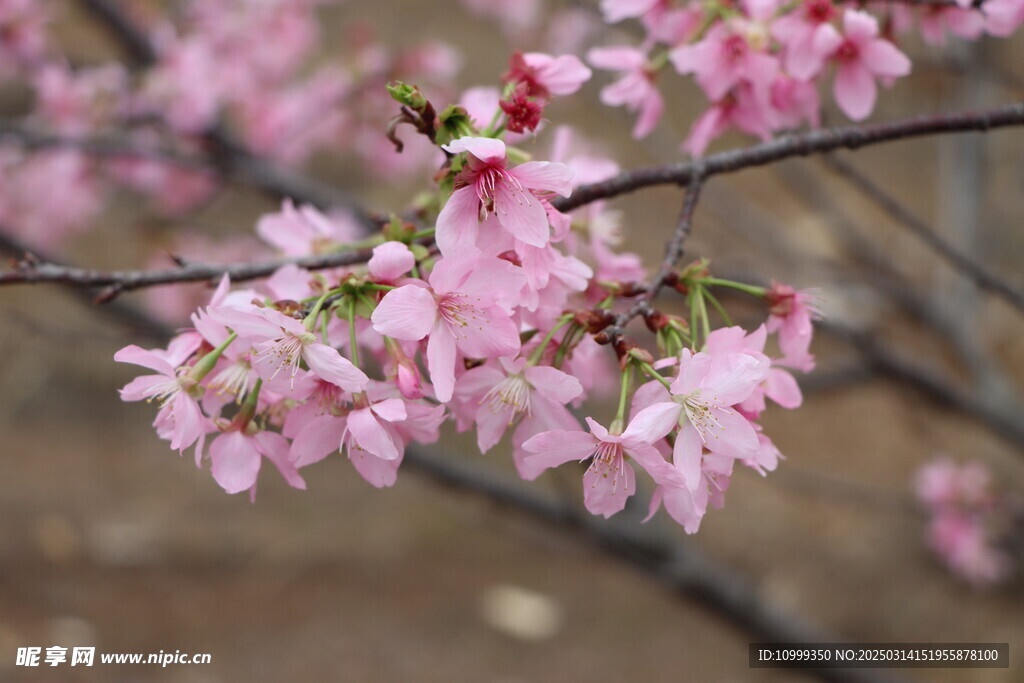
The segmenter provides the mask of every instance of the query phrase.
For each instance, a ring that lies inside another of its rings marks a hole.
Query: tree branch
[[[1003,127],[1024,125],[1024,101],[984,111],[964,111],[938,115],[918,117],[884,123],[822,129],[784,136],[768,142],[726,151],[695,160],[627,170],[610,179],[576,188],[571,197],[554,199],[552,205],[560,211],[566,212],[598,200],[611,198],[647,187],[667,184],[688,185],[699,168],[706,177],[764,165],[791,157],[825,153],[840,149],[854,149],[879,143],[943,133],[982,131]]]
[[[678,221],[671,237],[665,248],[665,255],[657,273],[648,285],[637,290],[640,295],[639,299],[627,310],[615,316],[611,325],[595,336],[595,340],[603,344],[612,344],[619,351],[618,346],[624,337],[626,327],[631,320],[642,315],[646,317],[652,313],[651,303],[665,284],[684,254],[684,244],[691,231],[693,217],[703,186],[703,170],[698,160],[696,169],[688,187]]]
[[[1024,292],[994,275],[986,268],[969,257],[928,226],[924,221],[867,176],[848,163],[831,155],[826,155],[823,159],[824,163],[882,209],[900,225],[909,231],[953,267],[980,287],[1002,298],[1024,314]]]
[[[284,265],[293,265],[312,270],[352,265],[368,261],[372,255],[372,248],[354,250],[252,263],[228,265],[216,265],[197,263],[187,263],[178,268],[163,270],[123,270],[105,271],[69,266],[48,262],[39,262],[31,256],[18,263],[15,270],[0,273],[0,285],[25,284],[48,282],[88,288],[104,287],[109,288],[98,297],[98,302],[107,302],[123,292],[153,286],[187,282],[211,281],[227,274],[233,282],[237,282],[267,277]]]
[[[756,637],[771,642],[813,643],[843,641],[842,637],[827,632],[799,616],[786,613],[763,598],[754,584],[730,568],[707,557],[692,542],[652,533],[633,523],[597,519],[582,515],[573,506],[506,481],[481,467],[461,464],[416,450],[409,449],[404,462],[408,467],[442,484],[476,495],[547,524],[580,539],[610,555],[625,561],[665,585],[667,589],[681,597],[695,600]],[[895,676],[885,672],[867,669],[817,669],[808,671],[827,681],[878,683],[897,680]]]

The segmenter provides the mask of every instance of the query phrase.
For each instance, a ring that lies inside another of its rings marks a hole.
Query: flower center
[[[709,434],[718,439],[718,433],[725,430],[717,416],[719,411],[726,410],[715,397],[704,397],[699,389],[687,395],[675,397],[675,400],[683,406],[686,416],[690,423],[696,430],[705,444],[707,443]]]
[[[302,349],[307,344],[315,342],[316,336],[308,332],[298,335],[286,331],[284,336],[272,341],[264,342],[257,346],[258,354],[256,360],[261,361],[266,360],[267,364],[274,368],[274,372],[270,379],[274,379],[284,367],[291,368],[290,374],[293,381],[297,373],[302,356]]]
[[[209,384],[209,388],[215,391],[219,396],[232,396],[236,402],[240,402],[249,393],[251,373],[251,366],[247,359],[241,358],[213,377]]]
[[[859,48],[857,44],[850,40],[846,40],[838,49],[836,53],[837,59],[844,62],[852,62],[857,60],[859,56]]]
[[[829,0],[812,0],[805,4],[805,16],[808,21],[812,23],[824,23],[831,20],[836,13],[832,4]]]
[[[592,473],[601,479],[612,478],[612,492],[616,492],[619,479],[625,477],[626,464],[621,443],[601,442],[598,447],[587,472]],[[597,480],[593,483],[596,487]]]
[[[439,312],[442,318],[448,325],[455,337],[460,337],[460,328],[475,327],[482,332],[487,321],[480,307],[472,302],[480,300],[457,294],[449,294],[441,297],[438,303]]]
[[[528,416],[532,416],[531,401],[531,393],[532,387],[521,373],[511,374],[488,391],[479,403],[489,406],[492,411],[496,413],[507,410],[512,410],[508,421],[510,426],[519,414],[524,413]]]
[[[741,60],[746,54],[748,49],[748,45],[746,41],[742,36],[735,35],[726,39],[721,46],[726,59],[733,62]]]

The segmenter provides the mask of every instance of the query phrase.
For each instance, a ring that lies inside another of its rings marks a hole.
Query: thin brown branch
[[[603,199],[607,199],[648,187],[660,185],[688,185],[699,168],[706,177],[764,165],[792,157],[826,153],[840,149],[855,149],[880,143],[944,133],[977,132],[1003,127],[1024,125],[1024,101],[992,109],[980,111],[965,111],[906,119],[883,123],[829,128],[788,135],[763,143],[710,155],[702,159],[626,170],[611,179],[578,187],[569,198],[558,198],[552,202],[553,206],[563,212]]]
[[[227,274],[233,282],[237,282],[267,277],[285,265],[294,265],[311,270],[352,265],[368,261],[372,255],[372,249],[355,249],[324,254],[259,262],[228,265],[216,265],[190,262],[177,268],[164,270],[117,270],[107,271],[68,266],[27,258],[18,263],[13,271],[0,273],[0,285],[41,283],[46,282],[86,288],[106,288],[98,297],[99,302],[109,301],[123,292],[160,285],[187,282],[211,281]]]
[[[653,312],[651,303],[671,276],[684,254],[684,244],[691,231],[693,218],[703,185],[704,175],[698,161],[698,166],[688,187],[678,221],[665,250],[665,255],[657,273],[648,286],[638,288],[639,298],[629,309],[615,316],[612,325],[603,330],[594,338],[600,343],[611,343],[621,355],[624,350],[619,347],[625,333],[625,328],[631,320],[639,316],[650,316]]]
[[[898,224],[906,229],[953,267],[980,287],[1002,298],[1020,311],[1024,313],[1024,292],[993,274],[989,269],[962,252],[935,231],[922,219],[863,173],[848,163],[831,155],[826,155],[823,159],[824,163],[882,209]]]

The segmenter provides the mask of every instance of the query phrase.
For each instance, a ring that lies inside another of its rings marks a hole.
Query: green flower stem
[[[653,379],[659,381],[665,388],[671,392],[671,382],[666,378],[652,366],[645,362],[639,361],[639,365],[642,371]]]
[[[531,354],[528,360],[528,366],[534,366],[539,363],[548,345],[558,331],[573,318],[571,315],[565,315],[558,319],[557,323],[544,338],[539,345]]]
[[[704,285],[721,286],[732,288],[759,298],[764,297],[767,288],[711,277],[700,279],[700,283]]]
[[[702,290],[708,301],[709,301],[722,317],[727,326],[732,326],[733,324],[732,320],[716,297],[712,295],[710,291],[703,287]]]
[[[235,419],[237,425],[243,430],[251,421],[255,415],[258,405],[259,396],[262,385],[262,379],[258,379],[255,384],[253,390],[248,394],[239,411]]]
[[[331,293],[326,291],[317,301],[310,312],[304,320],[304,324],[307,330],[311,330],[316,326],[316,322],[325,301]]]
[[[352,361],[357,368],[360,364],[358,355],[357,338],[355,322],[355,311],[356,305],[354,297],[348,300],[348,318],[350,342]]]
[[[197,383],[201,382],[213,369],[221,356],[226,349],[237,337],[237,333],[232,332],[224,342],[201,358],[192,368],[189,372],[189,378]]]
[[[437,231],[434,227],[429,229],[425,229],[414,233],[413,234],[410,239],[414,240],[429,237],[433,237]]]
[[[629,391],[631,383],[633,371],[632,363],[628,363],[626,369],[622,371],[619,401],[615,419],[612,424],[609,433],[618,434],[622,432],[625,422],[626,409],[628,404]]]

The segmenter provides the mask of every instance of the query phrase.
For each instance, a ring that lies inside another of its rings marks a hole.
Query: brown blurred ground
[[[424,483],[407,472],[392,491],[373,490],[339,457],[309,471],[310,492],[289,491],[271,476],[262,478],[257,504],[223,494],[207,474],[168,451],[150,430],[151,407],[120,404],[115,390],[134,375],[110,360],[116,348],[140,340],[56,289],[0,290],[0,359],[0,680],[179,681],[198,683],[309,681],[789,681],[799,675],[747,669],[747,634],[571,539],[482,503]],[[944,573],[925,549],[907,485],[914,469],[938,451],[991,463],[1006,486],[1021,490],[1021,455],[976,423],[939,408],[897,384],[878,379],[814,394],[798,412],[770,411],[764,426],[789,459],[767,480],[745,470],[735,477],[726,508],[709,515],[695,543],[756,581],[767,598],[860,641],[1009,641],[1015,668],[1008,670],[927,670],[907,673],[922,681],[1018,681],[1024,644],[1024,593],[1019,582],[990,594],[973,592]],[[746,203],[754,233],[780,221],[796,243],[822,257],[845,258],[831,233],[765,170],[713,182],[698,218],[689,254],[711,256],[722,266],[814,286],[813,269],[792,272],[717,219],[724,204]],[[358,15],[392,37],[411,25],[476,51],[462,83],[485,82],[501,72],[507,50],[495,48],[493,27],[472,26],[451,3],[396,2],[355,3],[329,13],[331,23]],[[989,188],[984,198],[983,257],[1006,272],[1020,276],[1021,132],[996,132],[986,146]],[[852,156],[931,220],[938,215],[937,143],[919,140]],[[93,644],[102,652],[210,652],[211,665],[124,666],[29,671],[12,667],[17,646]],[[840,182],[826,185],[870,236],[922,281],[949,283],[933,257],[851,196]],[[524,588],[544,595],[556,617],[535,641],[490,626],[482,606],[498,585]],[[924,359],[940,353],[878,297],[852,286],[825,290],[832,310],[887,324],[891,339]],[[677,209],[678,192],[662,189],[622,201],[631,240],[648,259],[656,258]],[[671,158],[674,145],[635,148],[622,138],[621,117],[583,103],[559,103],[561,114],[604,143],[629,165]],[[959,79],[927,73],[883,96],[878,118],[954,107]],[[76,245],[75,260],[113,265],[132,262],[123,245],[140,225],[132,206],[119,206],[101,230]],[[1013,376],[1024,360],[1019,316],[985,299],[973,324]],[[267,203],[242,194],[213,208],[217,221],[246,232]],[[825,369],[853,358],[841,345],[824,341],[820,356]],[[325,176],[351,183],[359,171],[324,159]],[[696,110],[684,102],[668,125],[682,131]],[[374,205],[393,209],[387,188],[364,188]],[[1014,52],[1000,45],[994,58],[1012,66]],[[992,103],[1020,96],[991,89]],[[454,457],[463,440],[441,442]],[[505,460],[501,447],[485,459]]]

